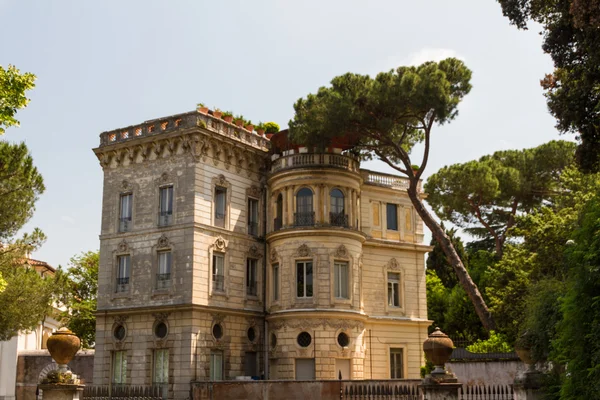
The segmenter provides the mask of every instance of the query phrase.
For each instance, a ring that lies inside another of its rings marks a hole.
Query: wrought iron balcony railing
[[[246,291],[247,295],[252,296],[256,296],[257,294],[257,284],[258,283],[254,282],[249,286],[246,286]]]
[[[313,226],[315,222],[315,213],[313,212],[300,212],[298,213],[294,213],[294,216],[295,226]]]
[[[165,289],[170,287],[171,285],[171,274],[169,273],[160,273],[156,275],[156,285],[157,289]]]
[[[127,232],[131,230],[131,226],[132,218],[130,217],[121,217],[119,221],[119,232]]]
[[[172,211],[163,211],[159,212],[159,223],[158,221],[159,226],[167,226],[172,224]]]
[[[116,279],[116,292],[124,292],[128,291],[129,283],[129,277],[120,277]]]
[[[258,236],[258,223],[256,222],[252,222],[252,221],[248,223],[248,234],[255,236]]]
[[[216,212],[215,215],[214,225],[218,227],[224,228],[225,226],[225,214]]]
[[[342,213],[338,213],[330,212],[329,215],[330,225],[335,226],[344,227],[348,227],[348,217],[346,214]]]
[[[282,229],[282,218],[275,218],[274,221],[274,230],[276,231]]]

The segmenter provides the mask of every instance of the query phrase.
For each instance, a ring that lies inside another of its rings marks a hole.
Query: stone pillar
[[[530,370],[525,373],[523,377],[515,379],[515,382],[513,386],[515,396],[515,400],[542,400],[544,397],[544,393],[542,387],[543,375],[541,372]]]
[[[435,368],[432,372],[424,378],[420,386],[428,400],[459,400],[459,392],[462,386],[458,381],[455,375],[446,371],[444,364],[449,360],[453,350],[453,341],[438,328],[434,331],[423,344],[423,349],[427,358],[434,364]]]
[[[281,223],[282,227],[283,228],[288,226],[289,215],[288,210],[288,189],[287,187],[282,190],[282,219]]]
[[[428,400],[459,400],[459,391],[463,384],[457,383],[425,383],[425,379],[424,382],[421,386],[421,388],[426,397],[424,397]]]
[[[358,217],[357,197],[357,193],[355,189],[351,189],[351,198],[352,204],[351,208],[352,212],[352,219],[349,225],[351,227],[358,229],[357,219]]]
[[[294,186],[291,186],[287,188],[287,196],[288,210],[287,221],[288,221],[287,225],[289,226],[293,226],[294,224],[294,214],[295,210],[294,205]]]
[[[323,221],[323,216],[322,214],[320,204],[321,206],[321,199],[322,185],[318,184],[316,185],[315,186],[315,191],[313,208],[315,212],[315,223],[316,225],[320,225]]]
[[[79,400],[83,398],[83,392],[84,386],[76,384],[38,384],[38,389],[42,391],[42,400]]]

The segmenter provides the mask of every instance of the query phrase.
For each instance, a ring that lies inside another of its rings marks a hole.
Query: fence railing
[[[480,385],[478,386],[463,386],[460,390],[459,395],[459,399],[464,400],[514,400],[514,394],[513,387],[509,385],[492,385],[490,386]]]
[[[381,399],[408,400],[424,400],[422,390],[419,388],[420,380],[403,380],[401,381],[355,381],[357,382],[345,381],[342,384],[340,398],[343,400],[355,400],[370,399],[377,400]]]
[[[89,400],[107,400],[112,399],[117,400],[124,399],[147,400],[162,400],[167,397],[163,397],[163,388],[160,386],[141,386],[117,385],[112,387],[106,386],[93,386],[87,385],[84,387],[82,399]]]

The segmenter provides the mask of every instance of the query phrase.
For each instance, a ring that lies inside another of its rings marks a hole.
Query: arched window
[[[296,203],[295,226],[310,226],[314,225],[313,197],[313,193],[311,189],[307,188],[303,188],[298,191],[296,198]]]
[[[281,193],[280,193],[277,198],[276,205],[276,217],[274,221],[274,230],[278,230],[282,228],[283,224],[283,198]]]
[[[347,216],[345,213],[345,202],[344,195],[342,191],[336,188],[331,191],[330,196],[331,201],[330,214],[330,224],[334,226],[347,226]]]

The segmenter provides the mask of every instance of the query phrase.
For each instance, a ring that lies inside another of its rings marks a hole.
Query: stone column
[[[351,189],[352,208],[352,220],[349,226],[358,229],[357,219],[358,217],[357,196],[357,192],[355,189]]]
[[[316,185],[315,186],[315,191],[313,208],[315,212],[315,223],[316,225],[320,225],[323,221],[323,216],[322,214],[320,204],[321,206],[321,199],[322,185],[318,184]]]
[[[288,226],[293,226],[294,224],[294,215],[295,211],[294,202],[294,186],[291,186],[287,188],[288,206]]]
[[[83,392],[84,386],[76,384],[38,384],[38,389],[42,391],[42,400],[79,400],[83,398]]]
[[[288,189],[287,187],[283,189],[282,190],[282,219],[281,223],[283,229],[284,228],[288,226],[289,215],[288,210]]]

